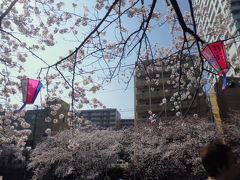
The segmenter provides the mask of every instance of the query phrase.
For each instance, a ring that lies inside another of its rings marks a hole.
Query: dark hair
[[[233,163],[231,158],[230,155],[233,154],[230,147],[224,144],[219,141],[214,141],[201,150],[200,155],[201,156],[203,165],[209,176],[214,177],[218,177],[220,174],[222,169],[228,169],[232,163]]]

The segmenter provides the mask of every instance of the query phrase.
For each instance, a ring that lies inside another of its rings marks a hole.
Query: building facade
[[[115,129],[119,128],[119,123],[118,125],[120,118],[121,120],[121,116],[117,109],[105,108],[107,109],[102,109],[86,110],[82,110],[80,114],[79,113],[79,117],[83,118],[92,122],[97,126],[103,128],[108,128]]]
[[[129,128],[134,127],[134,119],[120,119],[118,123],[118,128]]]
[[[171,83],[167,82],[170,81],[171,72],[164,63],[159,69],[156,62],[160,61],[162,60],[151,60],[147,61],[141,62],[144,67],[136,70],[134,78],[135,100],[135,124],[142,122],[149,121],[152,117],[156,119],[166,118],[176,116],[176,111],[180,111],[183,115],[187,110],[189,115],[197,114],[201,116],[207,116],[207,102],[204,95],[202,96],[198,96],[193,103],[188,111],[189,106],[192,100],[193,99],[187,99],[179,101],[177,107],[171,100],[173,94],[179,91],[178,87],[174,87]],[[150,71],[146,70],[151,66],[155,67]],[[195,91],[192,91],[189,95],[193,95]]]
[[[48,102],[49,107],[42,109],[38,108],[34,110],[28,110],[25,114],[25,118],[26,122],[30,124],[30,128],[32,131],[28,141],[28,145],[34,146],[43,139],[47,137],[45,130],[48,128],[52,129],[51,130],[51,134],[53,135],[68,128],[69,128],[67,120],[70,105],[64,101],[59,99],[58,99],[51,102]],[[60,103],[61,107],[57,112],[57,114],[53,115],[51,114],[52,108],[51,110],[51,105],[55,105]],[[46,122],[46,118],[48,118],[49,117],[52,119],[51,122]],[[64,118],[60,119],[59,117],[60,113],[64,115]],[[53,119],[57,119],[58,121],[57,123],[53,123]]]

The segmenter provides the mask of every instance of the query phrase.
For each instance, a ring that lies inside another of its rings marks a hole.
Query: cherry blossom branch
[[[100,49],[104,49],[102,43],[100,35],[100,34],[97,30],[97,34],[99,35],[97,35],[100,46]],[[103,51],[100,51],[102,55],[102,58],[107,66],[109,68],[109,65],[104,57]],[[111,75],[111,73],[110,68],[109,71],[110,77]]]
[[[73,68],[72,81],[72,98],[71,96],[72,100],[71,104],[72,106],[72,114],[74,112],[74,108],[75,94],[75,90],[74,86],[75,80],[76,67],[77,59],[77,53],[76,51],[73,64]]]
[[[77,48],[71,53],[67,56],[60,60],[54,64],[49,67],[51,67],[55,66],[61,63],[66,60],[77,52],[90,38],[94,33],[96,33],[99,28],[107,18],[115,5],[117,4],[119,0],[115,0],[108,10],[104,17],[102,19],[98,24],[87,36]]]
[[[138,30],[132,33],[128,38],[129,40],[130,38],[133,34],[138,33],[142,30],[143,30],[142,36],[141,37],[138,41],[132,48],[129,52],[128,54],[139,44],[140,44],[137,57],[137,63],[139,60],[140,52],[142,44],[142,41],[145,36],[146,36],[146,32],[148,28],[150,21],[152,17],[153,12],[155,8],[156,4],[156,3],[158,1],[154,0],[153,1],[151,5],[150,11],[148,15],[148,18],[145,20],[143,16],[143,20]],[[121,67],[120,66],[122,60],[123,54],[122,52],[122,57],[120,59],[117,64],[117,67]],[[116,69],[113,71],[113,75],[115,73]],[[123,50],[124,48],[125,50],[125,46],[126,42],[125,42]],[[144,28],[144,26],[145,22],[146,24]]]
[[[176,0],[170,0],[171,3],[173,8],[174,8],[175,12],[176,12],[177,18],[181,27],[182,27],[183,31],[187,32],[192,35],[195,39],[203,44],[204,43],[206,42],[200,38],[195,32],[188,27],[187,26],[185,22],[180,9]]]
[[[51,66],[46,62],[48,61],[46,61],[35,53],[30,49],[28,47],[24,46],[25,50],[26,49],[34,56],[45,64],[49,66]],[[21,44],[23,44],[23,42],[18,38],[11,33],[6,31],[2,29],[0,29],[0,31],[9,35],[15,39]]]
[[[4,17],[6,17],[11,10],[17,2],[19,0],[13,0],[9,6],[4,13],[1,14],[0,19],[0,29],[2,26],[2,21]]]

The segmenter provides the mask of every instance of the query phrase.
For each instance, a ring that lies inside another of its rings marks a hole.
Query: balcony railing
[[[156,81],[147,82],[146,80],[138,80],[137,82],[136,80],[136,85],[137,89],[139,87],[148,87],[149,85],[149,84],[153,86],[155,85],[155,86],[159,86],[157,85],[156,85]],[[162,83],[168,84],[166,83],[169,78],[164,78],[166,79],[159,79],[158,82],[160,84],[164,84]]]
[[[174,108],[174,105],[172,103],[168,103],[164,105],[156,104],[152,104],[151,106],[151,110],[154,111],[161,111],[165,109],[166,108],[167,110],[171,110],[170,109]],[[140,104],[136,106],[136,111],[139,112],[144,112],[142,111],[148,112],[146,111],[150,110],[150,106],[148,103],[148,105],[142,104]],[[191,102],[192,101],[182,101],[181,105],[181,109],[182,107],[183,109],[188,108]],[[199,104],[196,100],[191,107],[192,108],[194,108],[198,106]]]
[[[165,94],[165,98],[166,97],[173,95],[173,93],[177,91],[178,90],[174,89],[172,90],[171,90],[167,92],[164,93],[163,91],[164,90],[156,91],[151,92],[151,98],[163,98]],[[149,97],[149,93],[148,91],[146,92],[137,92],[136,94],[136,98],[139,99],[149,99],[150,95]]]

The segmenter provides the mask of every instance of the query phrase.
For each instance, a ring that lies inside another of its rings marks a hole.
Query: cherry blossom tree
[[[55,176],[64,178],[71,177],[74,179],[101,179],[102,176],[106,176],[107,172],[107,168],[112,164],[117,161],[119,152],[121,148],[122,144],[120,144],[120,141],[124,132],[113,131],[107,130],[92,130],[92,128],[87,130],[82,128],[80,129],[69,130],[59,133],[58,135],[51,137],[38,145],[34,150],[31,155],[30,161],[31,161],[28,165],[29,169],[33,169],[34,175],[33,179],[42,179],[46,175],[50,173]]]
[[[97,179],[101,176],[107,176],[109,166],[117,162],[117,159],[121,158],[128,162],[128,166],[125,170],[129,177],[137,179],[165,179],[172,179],[178,177],[184,177],[201,178],[205,176],[205,172],[201,163],[199,152],[202,147],[211,141],[217,139],[224,139],[227,144],[231,146],[238,156],[240,152],[238,121],[230,119],[224,126],[224,133],[221,133],[216,130],[214,122],[204,119],[188,117],[187,119],[181,120],[175,118],[171,119],[162,120],[151,127],[146,125],[133,130],[129,130],[115,131],[90,129],[86,130],[65,131],[39,144],[32,152],[28,166],[34,173],[34,178],[40,179],[49,173],[61,177],[71,177],[74,179]]]
[[[167,119],[166,121],[161,121],[158,128],[155,132],[150,128],[141,129],[134,134],[133,143],[130,147],[128,151],[135,152],[132,155],[133,162],[131,167],[133,172],[138,179],[156,178],[161,179],[172,179],[182,177],[195,177],[193,176],[204,177],[204,172],[199,155],[199,151],[201,147],[217,137],[221,137],[221,136],[214,127],[214,123],[210,122],[206,119],[192,118],[187,117],[184,121],[175,118],[171,119]]]
[[[14,157],[19,160],[25,160],[25,158],[22,154],[23,150],[30,150],[29,147],[26,147],[26,142],[31,132],[32,131],[28,129],[30,126],[22,117],[18,115],[14,115],[8,112],[1,112],[5,114],[0,116],[0,156],[6,156],[10,155]]]
[[[226,144],[232,148],[239,160],[240,151],[239,136],[239,125],[238,114],[234,114],[231,118],[225,120],[223,125],[224,133],[217,131],[214,123],[206,119],[195,117],[188,117],[183,120],[175,119],[177,118],[169,119],[161,119],[161,121],[155,125],[153,125],[154,129],[150,128],[146,128],[146,126],[141,127],[138,131],[134,133],[133,142],[128,149],[132,155],[131,172],[140,179],[156,178],[161,179],[177,179],[181,177],[192,179],[202,178],[206,175],[199,156],[199,152],[203,146],[216,139],[224,140]]]

